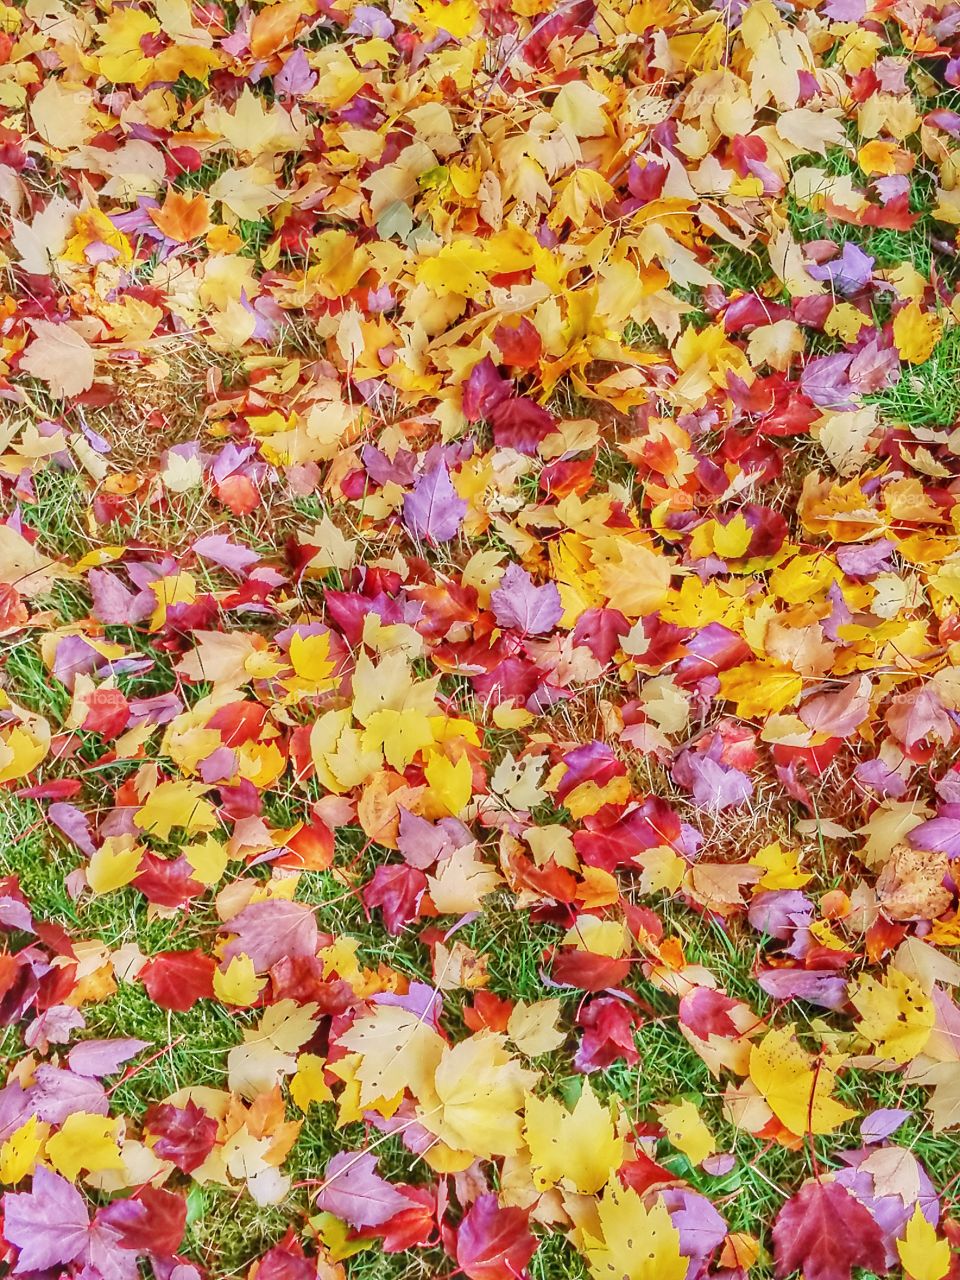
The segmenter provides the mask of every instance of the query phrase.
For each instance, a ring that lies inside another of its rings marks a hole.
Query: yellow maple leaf
[[[761,1042],[750,1047],[749,1077],[773,1112],[785,1127],[797,1135],[829,1133],[858,1113],[831,1097],[840,1060],[835,1057],[822,1057],[818,1062],[803,1049],[796,1037],[793,1024],[768,1032]]]
[[[763,867],[764,875],[755,888],[774,890],[800,888],[812,879],[812,874],[800,871],[799,866],[800,854],[796,851],[782,849],[777,841],[759,850],[750,860],[750,864]]]
[[[585,1231],[584,1252],[594,1280],[685,1280],[690,1260],[680,1253],[680,1237],[661,1198],[648,1210],[635,1190],[611,1181],[596,1206],[602,1235],[598,1240]]]
[[[924,1217],[921,1207],[917,1204],[902,1236],[896,1240],[897,1251],[908,1280],[943,1280],[951,1267],[951,1249],[948,1241],[938,1238],[934,1227]]]
[[[840,302],[834,304],[827,316],[824,325],[824,331],[832,337],[838,337],[846,343],[852,343],[856,340],[862,328],[870,324],[869,318],[851,303]]]
[[[471,32],[478,19],[478,9],[473,0],[451,0],[447,3],[443,3],[439,0],[419,0],[419,7],[426,22],[430,25],[448,33],[456,39],[461,39]]]
[[[192,869],[192,877],[208,887],[217,884],[222,877],[229,859],[228,847],[224,844],[220,844],[212,835],[208,835],[205,841],[184,847],[183,853]]]
[[[419,284],[425,285],[439,295],[455,294],[474,299],[487,291],[488,284],[485,272],[489,265],[487,255],[482,248],[463,239],[443,247],[437,254],[423,260],[417,268],[416,279]]]
[[[678,1103],[659,1107],[658,1111],[669,1141],[695,1165],[699,1165],[716,1151],[716,1144],[713,1136],[693,1102],[684,1098]]]
[[[362,1056],[355,1076],[360,1083],[360,1102],[365,1105],[380,1098],[393,1098],[408,1088],[415,1097],[421,1097],[431,1090],[433,1073],[440,1059],[445,1044],[435,1030],[414,1013],[396,1006],[378,1005],[371,1015],[357,1019],[337,1042],[341,1046]]]
[[[89,859],[85,869],[87,882],[94,894],[100,895],[115,891],[131,882],[138,873],[143,852],[141,847],[132,843],[130,837],[108,837]]]
[[[541,1099],[532,1094],[527,1095],[525,1106],[524,1137],[529,1150],[534,1184],[541,1192],[561,1183],[567,1190],[593,1195],[605,1186],[624,1159],[624,1141],[617,1135],[610,1108],[598,1101],[588,1078],[573,1109],[569,1111],[555,1098]]]
[[[192,834],[213,831],[218,825],[216,813],[212,806],[203,798],[209,788],[201,784],[179,779],[162,782],[155,787],[134,817],[134,823],[141,830],[162,840],[168,840],[174,827],[181,828]]]
[[[58,1171],[71,1181],[75,1180],[81,1169],[93,1172],[124,1168],[117,1139],[117,1120],[80,1111],[68,1116],[58,1132],[47,1140],[45,1151],[46,1156]]]
[[[434,742],[429,717],[422,712],[414,709],[401,711],[389,708],[374,712],[368,717],[362,737],[363,751],[382,751],[383,756],[390,765],[399,772],[405,769],[418,753]]]
[[[196,598],[196,582],[192,575],[182,570],[173,575],[157,579],[150,584],[150,589],[156,597],[156,607],[150,621],[150,629],[156,631],[164,625],[168,606],[176,604],[192,604]],[[171,455],[171,466],[174,458],[178,459],[180,464],[194,475],[196,464],[191,460],[180,459],[178,455]],[[190,487],[199,481],[199,474],[184,487]],[[175,483],[169,486],[180,492]]]
[[[936,344],[942,334],[943,325],[936,313],[923,307],[919,301],[913,300],[896,313],[892,325],[893,339],[902,359],[914,364],[924,363],[930,357]]]
[[[219,968],[214,971],[213,980],[214,993],[221,1002],[239,1007],[247,1007],[253,1004],[267,983],[266,977],[257,977],[252,959],[246,955],[241,953],[233,956],[225,970]]]
[[[330,678],[336,664],[329,659],[330,645],[330,635],[328,631],[317,635],[303,636],[298,632],[292,637],[289,648],[289,656],[297,681],[286,681],[287,687],[299,692],[319,692],[332,686],[336,681]]]
[[[481,1031],[451,1046],[445,1046],[433,1077],[419,1096],[418,1120],[448,1147],[481,1159],[516,1154],[523,1145],[521,1121],[517,1113],[523,1105],[525,1093],[538,1080],[538,1073],[526,1070],[504,1050],[504,1036],[488,1031]]]
[[[99,30],[104,42],[99,52],[99,71],[108,80],[118,84],[137,83],[150,69],[153,60],[143,53],[141,43],[142,37],[158,34],[161,26],[155,18],[139,10],[126,7],[115,9]]]
[[[325,1059],[313,1053],[299,1053],[297,1060],[297,1069],[290,1081],[290,1095],[295,1104],[303,1111],[307,1111],[311,1104],[324,1102],[332,1100],[333,1094],[324,1077]]]
[[[858,1032],[873,1043],[878,1054],[899,1063],[906,1063],[922,1051],[932,1032],[936,1015],[933,1003],[918,982],[900,970],[890,967],[881,981],[868,974],[860,975],[858,988],[850,997],[859,1014]]]
[[[433,797],[449,815],[458,816],[466,806],[472,796],[472,771],[468,757],[464,754],[454,763],[438,751],[432,752],[424,770],[425,776]]]
[[[591,558],[595,567],[596,582],[612,607],[619,610],[629,618],[637,618],[657,610],[666,598],[670,584],[672,565],[670,560],[642,543],[620,536],[595,537],[591,545]]]
[[[49,738],[41,739],[30,732],[22,725],[16,724],[0,733],[0,783],[27,776],[47,755],[49,748]]]
[[[31,1115],[29,1119],[6,1138],[0,1148],[0,1182],[14,1184],[18,1182],[32,1171],[41,1147],[44,1142],[49,1126],[40,1124],[36,1115]]]
[[[720,674],[720,693],[722,697],[736,704],[737,713],[740,717],[749,718],[756,716],[765,717],[797,702],[803,690],[803,679],[789,668],[776,666],[772,663],[755,662],[743,664]]]

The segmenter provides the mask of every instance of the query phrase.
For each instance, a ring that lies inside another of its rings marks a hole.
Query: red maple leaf
[[[861,1267],[879,1274],[887,1272],[882,1232],[876,1221],[859,1201],[838,1183],[809,1182],[783,1206],[773,1228],[777,1276],[782,1277],[801,1269],[806,1280],[849,1280],[854,1267]]]

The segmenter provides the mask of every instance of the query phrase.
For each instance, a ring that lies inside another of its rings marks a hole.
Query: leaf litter
[[[925,1280],[957,1275],[956,1177],[960,1115],[960,903],[951,864],[960,854],[960,433],[957,428],[960,24],[954,6],[838,0],[710,6],[685,0],[425,0],[26,2],[0,6],[0,225],[2,229],[0,523],[0,862],[1,1260],[16,1277],[337,1280],[373,1274],[633,1280],[902,1274]]]

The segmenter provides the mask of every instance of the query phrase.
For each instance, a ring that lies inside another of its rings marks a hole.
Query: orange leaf
[[[154,223],[167,238],[181,244],[205,235],[210,228],[209,204],[206,197],[199,192],[189,196],[171,189],[167,193],[162,207],[158,209],[149,209],[149,215]]]

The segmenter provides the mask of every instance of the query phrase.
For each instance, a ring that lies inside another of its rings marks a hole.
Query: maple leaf
[[[921,985],[902,971],[890,966],[881,982],[868,974],[861,975],[857,987],[849,997],[860,1014],[857,1030],[875,1045],[877,1053],[898,1063],[906,1063],[921,1052],[929,1039],[936,1020],[935,1006]]]
[[[536,635],[551,631],[564,613],[556,583],[551,582],[537,588],[528,573],[514,562],[507,566],[499,585],[491,594],[491,604],[499,626],[514,628],[527,635]]]
[[[594,1280],[684,1280],[690,1261],[680,1253],[680,1237],[660,1197],[649,1210],[634,1189],[612,1181],[605,1189],[597,1204],[597,1214],[601,1233],[598,1239],[585,1231],[584,1252]]]
[[[616,1132],[609,1107],[604,1107],[596,1097],[588,1079],[572,1111],[567,1111],[555,1098],[539,1099],[531,1094],[526,1098],[524,1136],[529,1149],[535,1184],[541,1191],[560,1183],[575,1191],[591,1195],[600,1191],[620,1165],[624,1156],[624,1144]]]
[[[32,1115],[21,1125],[6,1137],[0,1147],[0,1182],[15,1184],[32,1171],[45,1138],[45,1132],[40,1126],[36,1115]]]
[[[66,1119],[59,1131],[47,1140],[46,1154],[59,1172],[63,1173],[71,1181],[75,1180],[81,1168],[94,1172],[110,1169],[121,1169],[123,1165],[116,1135],[117,1124],[109,1118],[77,1111]]]
[[[331,1213],[347,1222],[355,1229],[380,1226],[399,1213],[409,1208],[412,1202],[376,1172],[377,1161],[373,1153],[344,1151],[333,1157],[326,1167],[323,1186],[316,1198],[316,1204],[323,1211]]]
[[[202,1164],[215,1145],[218,1129],[217,1121],[190,1100],[183,1108],[168,1104],[158,1104],[149,1108],[144,1117],[144,1128],[151,1141],[152,1148],[161,1159],[169,1160],[184,1173],[189,1173]]]
[[[460,528],[467,509],[467,503],[458,497],[452,484],[446,464],[441,462],[430,470],[421,474],[411,492],[405,495],[403,502],[403,522],[413,536],[435,542],[448,541],[455,537]]]
[[[47,383],[51,394],[59,398],[75,396],[89,389],[93,385],[95,363],[93,349],[82,334],[68,324],[59,324],[41,320],[31,321],[36,336],[20,360],[20,368]]]
[[[182,780],[169,780],[161,783],[152,790],[140,809],[134,816],[134,822],[140,830],[164,840],[168,839],[174,827],[182,828],[190,833],[202,833],[214,830],[218,824],[214,808],[203,798],[209,788],[200,784]]]
[[[258,1027],[245,1031],[242,1044],[231,1049],[227,1056],[228,1082],[231,1089],[251,1099],[268,1091],[297,1069],[296,1051],[313,1036],[317,1024],[313,1017],[317,1008],[316,1004],[297,1005],[291,1000],[280,1000],[265,1011]]]
[[[793,1134],[828,1133],[857,1113],[831,1097],[839,1059],[826,1057],[817,1063],[797,1041],[794,1026],[783,1028],[770,1030],[759,1043],[751,1046],[749,1064],[750,1078],[777,1117]]]
[[[853,1268],[861,1267],[879,1274],[887,1271],[882,1229],[863,1205],[840,1184],[813,1181],[808,1183],[781,1208],[773,1227],[777,1275],[782,1277],[800,1269],[808,1280],[850,1280]]]
[[[3,1198],[4,1236],[20,1250],[13,1273],[36,1271],[68,1264],[82,1255],[87,1248],[90,1225],[89,1215],[82,1196],[70,1182],[40,1165],[35,1171],[30,1192],[6,1193]]]
[[[538,1079],[538,1074],[525,1069],[504,1050],[504,1036],[488,1032],[482,1032],[443,1049],[432,1078],[417,1095],[420,1105],[417,1112],[420,1122],[450,1148],[483,1158],[516,1153],[522,1145],[521,1121],[517,1113],[523,1104],[525,1091]]]
[[[106,1223],[118,1234],[120,1247],[137,1252],[148,1252],[158,1257],[169,1257],[176,1254],[181,1244],[186,1226],[188,1208],[186,1199],[165,1189],[146,1186],[141,1189],[135,1197],[115,1200],[97,1215],[97,1224]]]
[[[935,1228],[925,1217],[918,1203],[906,1226],[903,1236],[897,1239],[897,1251],[906,1275],[912,1280],[943,1280],[951,1268],[952,1253],[949,1241],[937,1238]]]
[[[162,1007],[182,1012],[190,1010],[200,998],[213,998],[213,980],[216,963],[213,957],[197,949],[186,951],[159,952],[146,963],[137,975],[152,1000]]]
[[[200,192],[188,195],[169,188],[162,207],[148,210],[151,219],[167,238],[178,243],[184,243],[205,235],[210,229],[209,205],[205,196]]]
[[[255,965],[250,957],[242,953],[235,953],[224,968],[216,968],[212,976],[213,992],[222,1003],[242,1007],[248,1007],[254,1003],[267,984],[267,980],[257,976]]]
[[[229,920],[226,926],[234,936],[224,948],[223,957],[228,961],[241,954],[249,957],[257,972],[265,972],[284,956],[314,956],[318,947],[318,932],[314,912],[307,904],[279,899],[274,899],[252,904]]]
[[[338,1041],[343,1048],[362,1055],[357,1077],[361,1084],[360,1103],[366,1105],[380,1099],[389,1099],[409,1088],[415,1097],[421,1098],[432,1089],[433,1074],[442,1056],[444,1045],[440,1036],[423,1019],[401,1007],[389,1005],[378,1005],[371,1014],[357,1019]]]
[[[470,1280],[514,1280],[522,1271],[537,1249],[537,1239],[529,1229],[527,1212],[517,1207],[500,1207],[495,1195],[481,1195],[473,1203],[456,1230],[455,1256],[458,1266]]]

